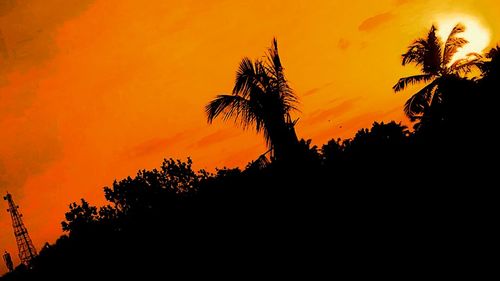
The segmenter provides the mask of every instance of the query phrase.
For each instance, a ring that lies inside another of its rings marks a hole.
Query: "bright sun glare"
[[[455,25],[458,23],[462,23],[466,28],[465,32],[459,35],[469,41],[469,43],[459,50],[452,60],[452,62],[465,57],[467,54],[474,53],[482,53],[489,46],[491,38],[489,29],[482,24],[480,20],[470,15],[456,14],[452,15],[440,15],[437,20],[438,28],[439,28],[438,33],[444,42],[445,41]]]

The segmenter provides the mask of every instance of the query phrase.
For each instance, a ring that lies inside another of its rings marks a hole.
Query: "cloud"
[[[350,47],[351,43],[350,41],[344,38],[341,38],[338,43],[338,45],[339,49],[343,50],[347,50]]]
[[[360,98],[353,98],[345,100],[333,107],[325,110],[319,110],[311,114],[305,121],[305,125],[312,125],[317,124],[321,122],[330,122],[329,118],[333,117],[337,117],[342,115],[347,112],[354,107],[356,102]]]
[[[239,134],[237,131],[233,130],[226,129],[222,129],[208,135],[200,139],[200,140],[193,144],[194,147],[205,147],[224,141],[234,137],[238,135]]]
[[[302,96],[305,97],[313,95],[320,91],[323,88],[317,87],[315,88],[313,88],[305,92]]]
[[[23,1],[9,0],[0,0],[0,7],[0,76],[5,74],[6,71],[18,68],[25,69],[38,64],[57,53],[57,47],[54,40],[55,30],[63,23],[86,10],[94,0],[62,1],[60,0],[27,0]]]
[[[16,2],[15,0],[1,0],[0,3],[0,16],[1,16],[9,12],[15,6]]]
[[[46,73],[37,68],[57,53],[57,48],[54,38],[57,28],[65,22],[85,10],[94,0],[65,1],[57,0],[0,0],[0,129],[3,133],[0,151],[0,184],[3,192],[7,188],[12,191],[19,190],[23,185],[28,177],[42,172],[50,164],[61,156],[63,148],[58,137],[59,133],[57,121],[40,108],[29,109],[36,96],[39,78]]]
[[[36,97],[40,79],[49,72],[40,70],[48,60],[57,54],[59,50],[55,40],[58,28],[67,21],[85,10],[94,0],[63,1],[59,0],[0,0],[0,112],[0,121],[13,116],[23,117],[27,109]],[[45,139],[38,139],[39,143]],[[5,130],[1,126],[0,130]]]
[[[357,131],[358,130],[364,127],[368,127],[383,113],[379,112],[367,112],[342,121],[338,122],[331,127],[321,131],[317,134],[312,137],[317,142],[322,143],[326,143],[328,140],[340,138],[352,138]]]
[[[59,158],[62,152],[62,146],[57,137],[56,128],[54,123],[16,118],[17,119],[10,119],[6,122],[0,123],[0,127],[5,131],[2,137],[2,144],[0,147],[0,187],[4,193],[8,188],[11,192],[17,190],[25,183],[28,178],[41,172],[55,160]]]
[[[305,97],[313,95],[322,90],[332,85],[334,83],[330,82],[319,87],[313,88],[309,90],[308,90],[302,94],[302,97]]]
[[[313,135],[313,139],[317,142],[324,143],[331,139],[344,138],[352,138],[359,129],[366,128],[370,128],[374,122],[385,122],[396,121],[407,127],[411,127],[411,122],[407,118],[401,119],[402,106],[398,105],[397,106],[384,110],[363,113],[334,123],[330,127],[320,131],[315,135]]]
[[[225,163],[222,165],[225,167],[236,167],[241,164],[240,158],[241,159],[246,159],[247,163],[248,163],[256,159],[266,152],[267,148],[265,148],[260,144],[256,145],[253,145],[245,147],[239,150],[232,153],[225,158],[221,160],[221,163]],[[220,166],[216,168],[221,168]]]
[[[360,31],[367,32],[373,31],[382,25],[388,22],[389,22],[395,18],[395,15],[391,12],[387,12],[385,13],[379,14],[369,18],[363,21],[358,28]]]
[[[122,157],[129,159],[132,158],[136,158],[145,156],[153,154],[162,150],[166,150],[169,146],[173,146],[181,142],[190,136],[193,130],[187,130],[189,131],[184,131],[176,134],[172,136],[161,138],[154,138],[146,141],[131,148],[127,148],[122,154]]]

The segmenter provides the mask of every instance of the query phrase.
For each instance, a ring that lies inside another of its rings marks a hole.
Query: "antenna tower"
[[[7,195],[3,197],[8,203],[9,207],[7,211],[10,213],[12,219],[12,223],[17,244],[19,252],[19,257],[21,261],[24,265],[29,266],[33,258],[37,256],[37,253],[26,228],[22,220],[22,214],[18,212],[19,206],[15,205],[11,194],[7,193]]]

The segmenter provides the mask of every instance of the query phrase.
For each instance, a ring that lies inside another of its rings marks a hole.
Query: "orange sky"
[[[243,132],[231,124],[216,123],[210,127],[206,124],[203,107],[214,95],[231,91],[235,71],[242,56],[258,57],[262,55],[274,36],[278,36],[281,54],[288,78],[301,99],[298,129],[299,136],[321,144],[332,138],[351,136],[359,127],[368,126],[374,121],[403,120],[401,109],[407,95],[393,94],[391,88],[400,76],[414,73],[416,69],[400,67],[400,55],[412,40],[422,35],[439,14],[457,12],[477,17],[492,33],[492,42],[498,42],[500,7],[496,0],[431,1],[423,0],[338,1],[332,0],[256,0],[252,1],[194,0],[0,0],[0,129],[2,133],[0,149],[0,193],[11,192],[20,207],[37,249],[46,241],[53,242],[60,233],[60,224],[69,203],[83,197],[95,204],[103,203],[102,187],[144,168],[158,167],[164,157],[193,158],[197,168],[243,165],[265,151],[263,140],[251,131]],[[0,212],[0,251],[7,249],[18,259],[8,213]]]

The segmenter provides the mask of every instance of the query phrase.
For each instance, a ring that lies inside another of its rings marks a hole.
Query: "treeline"
[[[191,158],[185,161],[169,159],[164,161],[159,169],[139,171],[136,176],[117,181],[103,191],[109,205],[97,208],[84,200],[71,204],[61,227],[65,233],[53,244],[46,244],[29,268],[20,265],[15,271],[4,276],[2,280],[119,279],[161,280],[169,278],[286,278],[291,277],[312,279],[346,275],[354,279],[362,276],[405,277],[448,277],[455,272],[464,277],[468,274],[477,279],[482,272],[474,269],[477,264],[487,265],[492,262],[479,251],[490,246],[486,240],[495,204],[491,195],[498,184],[496,179],[498,152],[496,137],[498,96],[500,92],[500,47],[491,50],[485,59],[477,63],[478,71],[475,78],[452,75],[440,76],[438,97],[415,116],[415,129],[411,130],[395,122],[374,124],[370,129],[360,129],[352,139],[344,140],[333,139],[321,147],[311,146],[311,141],[301,140],[297,147],[282,149],[281,154],[294,149],[294,158],[262,157],[248,164],[245,169],[220,169],[213,173],[193,170]]]
[[[67,279],[136,278],[143,280],[158,280],[170,278],[231,277],[289,274],[295,273],[333,276],[350,272],[379,274],[396,270],[411,275],[427,276],[427,267],[419,268],[420,262],[446,264],[455,262],[471,249],[462,249],[470,234],[483,228],[494,205],[490,205],[491,180],[495,174],[487,163],[473,162],[487,156],[488,150],[481,146],[475,147],[466,138],[458,144],[444,143],[435,147],[434,143],[392,121],[388,124],[375,123],[371,129],[360,130],[352,140],[332,140],[320,148],[309,146],[309,142],[302,141],[306,161],[290,165],[282,163],[275,164],[261,159],[249,164],[246,169],[220,169],[214,174],[192,170],[192,161],[165,160],[159,169],[139,171],[137,175],[116,182],[103,190],[109,205],[98,208],[85,201],[71,204],[61,228],[66,232],[53,244],[45,244],[29,270],[20,265],[15,272],[5,275],[3,280]],[[447,254],[456,251],[459,244],[462,252],[452,259],[429,255],[438,249]],[[480,157],[467,157],[480,152]]]

